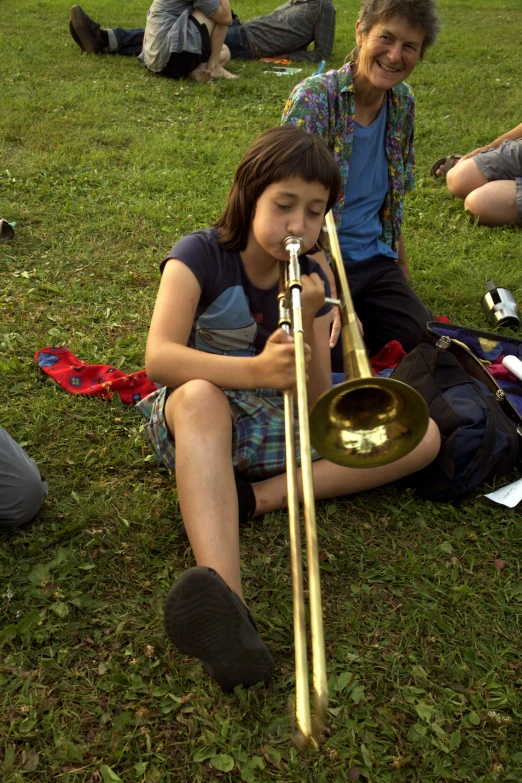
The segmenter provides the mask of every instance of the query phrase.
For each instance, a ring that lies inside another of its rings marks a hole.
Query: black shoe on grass
[[[71,34],[76,43],[87,53],[101,53],[108,45],[108,36],[105,30],[101,29],[100,25],[93,21],[83,10],[78,4],[71,8],[70,23],[69,25]]]
[[[246,687],[269,679],[274,669],[274,661],[258,633],[255,623],[246,606],[213,569],[205,567],[194,567],[183,574],[169,592],[164,609],[164,622],[167,635],[179,651],[187,655],[201,660],[207,672],[216,680],[223,690],[229,691],[241,683]]]

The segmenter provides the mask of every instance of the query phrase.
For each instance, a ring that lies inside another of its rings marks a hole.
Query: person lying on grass
[[[445,177],[448,188],[452,194],[464,200],[464,208],[482,224],[491,226],[515,224],[522,225],[522,123],[485,146],[478,148],[463,156],[451,155],[440,159],[432,166],[432,174],[437,177]]]
[[[246,604],[241,585],[239,523],[286,506],[286,493],[283,391],[296,383],[293,339],[278,327],[279,262],[288,258],[282,242],[291,234],[302,238],[305,252],[317,249],[325,213],[334,205],[340,183],[338,168],[322,140],[292,125],[266,130],[245,153],[237,169],[224,211],[213,227],[191,233],[178,241],[160,267],[162,274],[146,347],[146,368],[149,378],[163,386],[136,405],[146,419],[145,432],[158,460],[175,472],[180,508],[197,566],[186,571],[171,588],[163,610],[166,633],[180,652],[200,659],[208,673],[226,690],[269,679],[275,665]],[[325,273],[304,253],[300,258],[302,278],[302,305],[310,407],[332,384],[329,347],[330,309],[324,302],[329,289]],[[441,437],[432,421],[423,440],[409,455],[385,467],[358,470],[341,467],[312,454],[315,494],[320,500],[381,486],[428,465],[438,453]]]
[[[153,73],[175,79],[188,77],[199,82],[208,82],[216,78],[239,78],[223,68],[230,59],[230,51],[224,44],[225,37],[232,22],[232,15],[229,0],[194,0],[194,4],[187,0],[154,0],[148,12],[145,31],[141,35],[139,60]],[[111,36],[92,20],[80,6],[76,5],[71,8],[70,31],[75,41],[87,52],[101,51],[100,42],[105,42],[108,49]],[[118,31],[131,34],[137,31]],[[115,31],[110,31],[113,38]]]
[[[229,51],[231,57],[249,60],[268,57],[282,57],[297,61],[319,62],[330,58],[334,44],[336,13],[332,0],[289,0],[268,14],[243,22],[232,12],[233,22],[227,29],[224,44]],[[99,54],[118,54],[130,56],[140,55],[143,45],[144,29],[103,28],[86,14],[80,6],[76,5],[71,8],[69,27],[71,35],[80,48],[88,53]],[[313,43],[313,49],[307,49]]]

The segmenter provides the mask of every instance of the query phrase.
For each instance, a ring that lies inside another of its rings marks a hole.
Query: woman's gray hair
[[[426,33],[421,49],[421,58],[423,57],[426,49],[434,44],[441,27],[437,12],[435,0],[362,0],[359,16],[359,22],[358,33],[367,34],[375,25],[392,17],[398,17],[407,22],[410,26],[422,29]],[[359,47],[357,45],[345,60],[352,62],[356,61],[359,53]]]

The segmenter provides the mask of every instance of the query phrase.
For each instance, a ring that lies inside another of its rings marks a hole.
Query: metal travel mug
[[[497,287],[492,279],[487,282],[487,292],[482,299],[481,305],[485,316],[494,326],[499,327],[508,326],[512,328],[517,328],[521,325],[517,312],[517,305],[511,293],[508,289]]]

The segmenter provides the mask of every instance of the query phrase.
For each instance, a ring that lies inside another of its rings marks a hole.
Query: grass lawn
[[[214,220],[220,212],[238,159],[259,132],[278,123],[287,94],[299,78],[264,75],[261,63],[231,63],[241,81],[201,85],[155,78],[127,57],[83,55],[68,34],[68,7],[57,0],[3,0],[0,42],[2,52],[0,216],[17,222],[15,241],[0,246],[0,423],[26,448],[50,483],[50,496],[36,524],[0,539],[1,608],[0,631],[1,734],[0,777],[6,783],[112,783],[273,782],[522,781],[522,662],[520,652],[522,530],[519,511],[496,506],[478,492],[458,506],[426,503],[390,488],[318,506],[330,699],[329,724],[319,751],[303,757],[291,742],[294,685],[291,592],[286,514],[273,514],[242,533],[242,553],[246,595],[278,664],[271,684],[224,696],[195,662],[177,654],[168,644],[160,621],[164,597],[176,577],[194,562],[181,534],[175,482],[147,451],[137,411],[123,405],[69,395],[42,376],[32,357],[39,347],[64,344],[87,362],[106,362],[133,372],[143,367],[146,335],[158,283],[158,264],[179,237]],[[417,96],[417,189],[407,200],[405,234],[414,287],[434,312],[473,327],[486,328],[479,305],[489,277],[522,299],[519,231],[511,228],[488,229],[473,225],[442,183],[428,176],[432,161],[444,154],[468,151],[520,123],[522,12],[519,0],[440,0],[444,33],[409,79]],[[98,0],[85,9],[106,26],[136,26],[144,22],[149,0]],[[338,25],[332,66],[340,66],[352,43],[357,4],[337,1]],[[271,10],[277,3],[259,0],[235,10],[244,18]],[[304,63],[302,77],[314,69]]]

